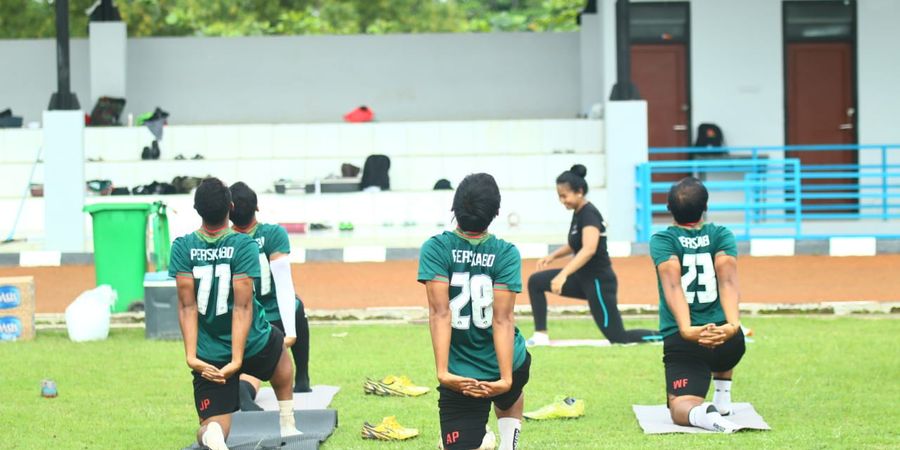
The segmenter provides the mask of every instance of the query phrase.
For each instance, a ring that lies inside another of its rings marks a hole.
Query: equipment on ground
[[[568,419],[581,417],[584,415],[585,405],[584,400],[574,398],[565,396],[557,396],[553,403],[547,405],[535,411],[523,413],[524,419],[535,420]]]

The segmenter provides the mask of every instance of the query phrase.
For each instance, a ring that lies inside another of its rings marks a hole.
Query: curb
[[[746,316],[801,315],[826,316],[873,315],[900,315],[900,302],[855,301],[857,302],[829,302],[796,304],[784,303],[745,303],[740,305],[741,313]],[[308,309],[307,314],[312,324],[329,325],[337,324],[358,325],[409,323],[426,323],[428,318],[428,309],[424,307],[375,307],[359,309]],[[117,313],[112,315],[111,328],[121,329],[128,328],[144,328],[145,316],[143,312],[135,313]],[[588,306],[573,305],[571,306],[553,306],[548,309],[548,316],[555,319],[568,318],[586,318],[591,315]],[[66,329],[64,313],[40,313],[35,315],[36,330]],[[658,305],[619,305],[619,310],[624,317],[655,317],[658,312]],[[517,305],[515,310],[518,317],[531,317],[531,309],[530,305]]]
[[[763,238],[737,242],[740,255],[759,256],[783,256],[806,255],[831,256],[871,256],[900,253],[900,239],[884,239],[872,237],[834,237],[827,239],[808,240]],[[391,248],[380,246],[352,246],[344,248],[296,250],[290,253],[292,263],[319,262],[376,262],[414,260],[418,258],[419,249],[411,247],[403,248]],[[55,267],[63,265],[94,264],[94,253],[64,253],[53,251],[25,251],[20,253],[0,253],[0,267]],[[608,242],[610,257],[649,256],[649,243]],[[518,243],[522,259],[542,258],[560,246],[558,244],[532,243]]]

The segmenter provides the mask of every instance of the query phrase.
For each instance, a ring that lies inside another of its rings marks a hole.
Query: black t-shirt
[[[588,202],[581,210],[574,213],[568,237],[568,244],[576,254],[582,247],[582,230],[587,226],[593,226],[599,229],[601,234],[596,251],[592,257],[577,273],[594,273],[606,270],[611,267],[611,264],[607,248],[607,239],[605,235],[606,229],[606,224],[600,212],[592,203]]]

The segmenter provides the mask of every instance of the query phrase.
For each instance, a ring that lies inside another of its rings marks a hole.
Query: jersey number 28
[[[682,276],[681,281],[687,303],[692,304],[696,300],[700,303],[711,303],[717,300],[718,296],[715,268],[712,257],[710,253],[700,253],[696,254],[683,254],[682,266],[689,270]],[[690,291],[690,287],[696,279],[698,288],[703,285],[703,290]],[[698,272],[698,266],[702,268],[702,272]]]
[[[477,328],[486,329],[491,327],[493,314],[493,285],[492,280],[488,275],[480,274],[472,276],[465,272],[452,273],[450,285],[461,288],[461,292],[450,300],[451,320],[451,327],[462,330],[470,329],[470,324],[474,324]],[[462,316],[462,310],[471,300],[471,316]]]

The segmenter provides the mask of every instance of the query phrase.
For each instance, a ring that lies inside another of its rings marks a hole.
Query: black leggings
[[[296,368],[294,384],[295,388],[300,387],[309,387],[309,373],[308,369],[310,344],[309,341],[309,323],[305,312],[304,305],[301,299],[297,296],[298,304],[295,313],[295,318],[297,337],[295,344],[291,347],[291,351]],[[271,322],[271,324],[284,332],[284,326],[281,320]]]
[[[657,335],[655,331],[643,329],[625,330],[622,319],[617,307],[617,279],[611,269],[594,277],[582,276],[575,274],[569,276],[563,286],[561,295],[569,297],[587,300],[591,314],[598,327],[607,339],[612,343],[619,343],[646,342],[644,337]],[[547,331],[547,307],[546,292],[550,291],[552,279],[560,273],[562,269],[551,269],[534,273],[528,280],[528,290],[533,313],[536,331]]]

